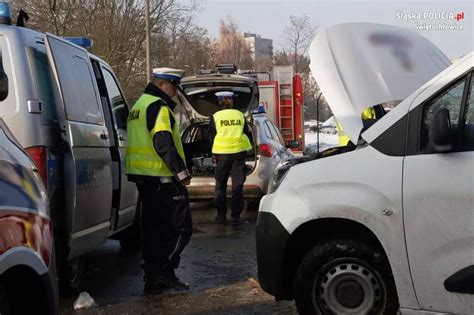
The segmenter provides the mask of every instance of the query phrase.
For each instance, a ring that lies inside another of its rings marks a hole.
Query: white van
[[[60,273],[64,287],[77,287],[81,276],[82,254],[96,248],[110,237],[132,225],[135,221],[138,195],[136,186],[128,181],[124,171],[128,107],[116,77],[109,65],[83,48],[56,36],[42,33],[26,28],[2,24],[0,28],[0,116],[37,165],[48,192]]]
[[[474,314],[474,108],[472,91],[474,64],[474,54],[470,53],[457,63],[448,67],[450,61],[429,41],[412,31],[388,26],[362,23],[337,25],[320,32],[313,42],[310,52],[312,71],[329,104],[356,146],[353,151],[324,158],[296,160],[275,172],[269,193],[261,201],[256,231],[259,281],[263,289],[278,299],[295,299],[299,312],[306,314],[395,314],[398,310],[402,314]],[[359,136],[362,126],[360,115],[363,108],[389,101],[402,102]]]

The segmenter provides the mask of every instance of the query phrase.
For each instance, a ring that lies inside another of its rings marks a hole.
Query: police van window
[[[420,146],[421,152],[427,153],[431,152],[429,140],[429,130],[431,119],[436,111],[441,108],[446,108],[449,110],[452,132],[459,141],[459,129],[458,131],[460,114],[466,79],[462,79],[444,92],[426,104],[423,109],[423,116],[420,141],[421,147]]]
[[[74,68],[75,72],[80,80],[78,80],[77,84],[79,88],[78,91],[82,91],[81,96],[82,105],[85,110],[85,115],[87,116],[88,122],[95,124],[102,124],[103,122],[102,116],[100,111],[100,107],[97,101],[96,93],[97,93],[95,86],[93,83],[95,79],[90,71],[88,64],[88,61],[78,56],[74,56],[73,61]]]
[[[90,65],[87,54],[75,47],[58,39],[53,38],[49,38],[51,49],[54,56],[55,65],[57,69],[66,110],[66,118],[69,120],[100,125],[104,123],[98,91],[95,84],[96,80]]]
[[[127,121],[128,111],[127,105],[113,76],[108,69],[102,68],[110,100],[112,107],[113,114],[116,127],[122,129],[126,129],[127,125]]]
[[[28,57],[36,88],[38,96],[42,103],[43,116],[46,122],[57,120],[57,115],[55,107],[55,96],[53,86],[53,77],[48,62],[47,56],[45,52],[42,52],[37,49],[30,47],[28,50]]]
[[[3,62],[3,57],[1,49],[0,50],[0,101],[4,101],[7,98],[8,94],[8,78],[6,73],[4,69]]]

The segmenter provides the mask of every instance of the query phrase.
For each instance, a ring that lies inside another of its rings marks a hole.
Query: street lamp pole
[[[147,82],[151,82],[152,77],[151,70],[151,48],[150,37],[151,39],[150,32],[150,9],[149,0],[145,0],[145,18],[146,26],[145,24],[146,32],[146,68]]]
[[[319,154],[320,150],[320,112],[320,99],[322,95],[322,93],[320,93],[317,99],[316,104],[316,111],[317,119],[316,117],[317,123],[317,151]]]

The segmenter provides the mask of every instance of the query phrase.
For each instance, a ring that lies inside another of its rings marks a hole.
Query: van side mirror
[[[300,144],[299,142],[295,140],[290,140],[292,141],[288,141],[286,144],[286,147],[292,149],[298,148]]]
[[[434,152],[448,152],[453,150],[453,144],[451,128],[451,124],[449,110],[446,108],[439,108],[434,114],[431,120],[430,125],[429,134],[430,144]]]

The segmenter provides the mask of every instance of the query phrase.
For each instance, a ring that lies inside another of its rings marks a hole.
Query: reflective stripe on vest
[[[245,118],[242,112],[232,109],[226,109],[218,112],[213,115],[216,128],[216,134],[212,149],[212,153],[217,154],[229,154],[243,152],[250,150],[252,148],[248,137],[244,133]]]
[[[129,113],[127,124],[127,138],[126,161],[126,173],[132,175],[158,176],[162,177],[167,176],[173,176],[167,165],[156,152],[153,145],[153,137],[155,133],[162,131],[167,131],[171,133],[176,147],[181,158],[185,161],[185,157],[180,135],[178,123],[175,123],[172,129],[170,120],[175,118],[168,106],[162,105],[155,122],[155,125],[151,132],[147,129],[147,119],[146,115],[148,107],[161,98],[147,94],[143,94],[137,101]]]

